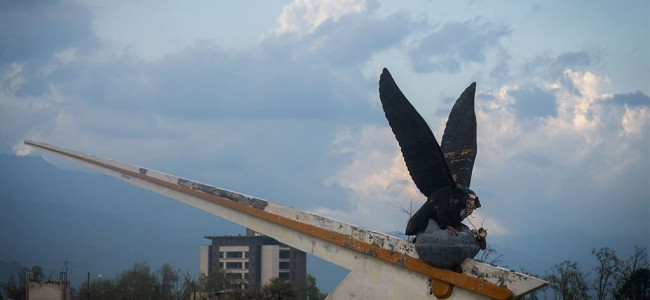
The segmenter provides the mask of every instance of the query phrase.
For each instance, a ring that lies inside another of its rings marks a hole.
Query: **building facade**
[[[70,281],[67,281],[67,276],[65,272],[61,272],[61,280],[40,280],[33,277],[33,272],[26,272],[26,300],[67,300],[71,299]]]
[[[262,286],[266,284],[273,278],[281,278],[293,283],[299,293],[304,291],[306,280],[306,254],[302,251],[283,244],[270,237],[247,230],[247,234],[243,236],[206,236],[212,243],[208,246],[201,246],[200,272],[206,275],[222,270],[226,271],[228,276],[240,282],[239,288],[244,289],[250,286]]]

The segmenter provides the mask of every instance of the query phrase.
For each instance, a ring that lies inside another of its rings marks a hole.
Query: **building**
[[[306,280],[306,256],[304,252],[281,243],[272,238],[247,229],[247,234],[243,236],[206,236],[212,243],[208,246],[201,246],[200,271],[206,275],[224,269],[231,278],[240,279],[241,284],[239,288],[244,289],[253,285],[263,286],[273,278],[281,278],[293,283],[299,293],[304,291]]]
[[[33,272],[26,272],[26,279],[27,284],[26,289],[26,300],[67,300],[71,299],[70,283],[67,279],[66,272],[61,272],[61,280],[41,280],[33,278]]]

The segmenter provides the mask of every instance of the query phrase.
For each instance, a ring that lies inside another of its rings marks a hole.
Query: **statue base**
[[[462,223],[457,236],[453,234],[447,229],[441,229],[434,220],[429,220],[429,223],[425,231],[416,235],[415,248],[419,256],[422,260],[435,267],[448,269],[452,269],[459,265],[465,258],[473,258],[479,252],[480,248],[479,241],[474,236],[469,228]]]

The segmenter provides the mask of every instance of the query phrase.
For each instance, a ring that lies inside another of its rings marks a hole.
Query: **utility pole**
[[[87,300],[90,300],[90,272],[88,272],[87,275]]]

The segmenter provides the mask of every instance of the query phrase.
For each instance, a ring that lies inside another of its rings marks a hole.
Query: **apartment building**
[[[283,244],[270,237],[259,234],[251,230],[247,230],[247,235],[227,236],[206,236],[205,238],[211,240],[211,245],[201,246],[200,272],[206,275],[219,270],[225,270],[230,277],[239,280],[240,284],[239,288],[244,289],[249,286],[256,285],[262,286],[267,283],[273,278],[279,277],[293,283],[298,291],[304,291],[306,279],[306,254],[302,251]]]

